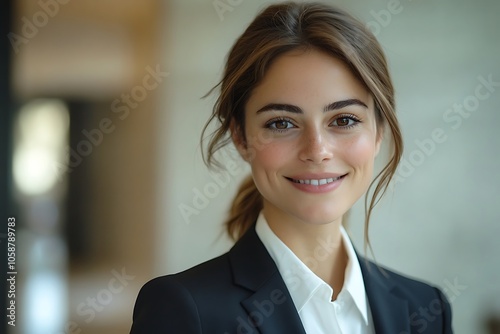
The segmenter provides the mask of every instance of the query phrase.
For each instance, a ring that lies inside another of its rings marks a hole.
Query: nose
[[[333,149],[332,145],[331,140],[325,130],[319,129],[307,129],[304,133],[300,140],[300,146],[299,157],[302,161],[317,164],[319,164],[325,161],[332,159],[333,155]]]

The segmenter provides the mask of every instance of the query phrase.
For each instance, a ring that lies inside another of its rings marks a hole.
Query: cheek
[[[258,145],[253,145],[249,146],[249,150],[251,153],[250,159],[249,161],[251,166],[254,171],[262,171],[271,172],[279,168],[286,159],[287,153],[286,155],[287,149],[281,145],[274,143],[268,143],[264,144]]]
[[[256,171],[264,169],[264,170],[276,168],[284,161],[291,156],[289,150],[290,143],[286,141],[281,141],[276,139],[273,134],[260,128],[256,123],[247,124],[246,132],[247,136],[247,160],[252,168],[252,169]]]
[[[376,144],[375,139],[370,136],[361,136],[352,140],[346,145],[346,149],[344,152],[344,158],[348,164],[352,167],[356,169],[372,168],[376,154]]]

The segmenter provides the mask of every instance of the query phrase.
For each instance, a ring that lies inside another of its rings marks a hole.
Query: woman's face
[[[344,63],[320,51],[311,50],[307,51],[292,51],[278,58],[271,66],[261,82],[253,91],[246,105],[245,114],[245,139],[239,138],[233,130],[233,139],[240,153],[251,166],[254,181],[264,200],[264,214],[268,220],[286,222],[290,220],[312,224],[326,224],[340,219],[366,191],[372,179],[374,160],[379,150],[381,137],[377,132],[373,99],[370,93],[353,75]]]

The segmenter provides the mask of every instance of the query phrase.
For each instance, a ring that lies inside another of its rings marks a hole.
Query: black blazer
[[[158,333],[183,334],[305,334],[300,318],[277,266],[256,234],[255,229],[251,228],[232,248],[228,253],[177,274],[155,278],[143,286],[135,304],[131,334],[153,334]],[[414,333],[423,334],[452,333],[451,324],[451,309],[443,294],[438,289],[387,270],[382,270],[372,263],[360,258],[360,264],[376,333],[389,334],[405,334]]]

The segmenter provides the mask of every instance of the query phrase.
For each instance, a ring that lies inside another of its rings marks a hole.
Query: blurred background
[[[227,251],[232,243],[223,233],[222,222],[239,181],[249,172],[230,146],[220,152],[225,170],[208,171],[202,162],[199,136],[217,95],[201,98],[218,82],[228,49],[260,9],[275,1],[253,0],[39,0],[7,0],[0,18],[4,44],[0,51],[0,129],[2,230],[0,234],[1,253],[6,255],[7,217],[16,217],[16,327],[4,323],[0,332],[30,334],[127,333],[131,326],[133,306],[140,287],[154,276],[177,272]],[[406,145],[404,157],[393,186],[376,211],[369,231],[378,262],[441,287],[453,306],[455,334],[500,333],[500,248],[499,239],[500,127],[500,2],[492,0],[399,0],[324,1],[342,7],[366,23],[385,48],[396,88],[398,110]],[[358,250],[363,250],[363,203],[358,203],[351,215],[348,228]],[[3,310],[10,300],[1,299]],[[2,255],[3,268],[8,260]]]

